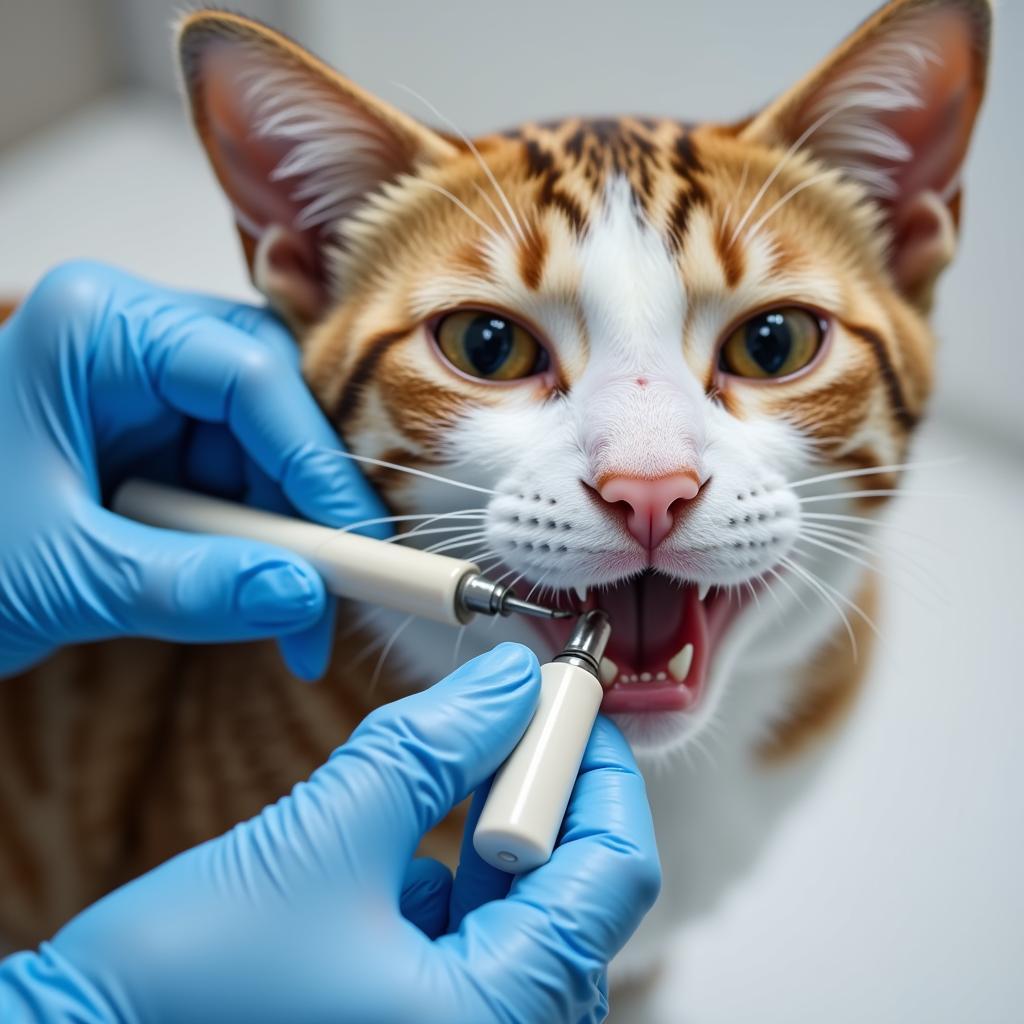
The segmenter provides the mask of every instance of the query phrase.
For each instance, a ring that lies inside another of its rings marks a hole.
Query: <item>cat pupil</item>
[[[466,355],[476,370],[483,376],[495,373],[506,361],[512,349],[514,338],[512,326],[507,322],[491,315],[484,314],[477,317],[467,327],[463,342]]]
[[[770,312],[755,318],[748,324],[745,341],[748,352],[752,359],[768,374],[776,373],[786,362],[792,349],[793,341],[791,331],[783,314],[778,312]]]

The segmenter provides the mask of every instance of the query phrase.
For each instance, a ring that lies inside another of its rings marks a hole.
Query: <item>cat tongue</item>
[[[608,612],[613,628],[605,658],[618,669],[613,682],[606,690],[602,709],[607,712],[644,712],[664,710],[684,710],[694,705],[700,695],[706,674],[709,655],[708,629],[704,605],[699,599],[696,586],[689,584],[682,586],[664,577],[648,573],[595,594],[596,604]]]

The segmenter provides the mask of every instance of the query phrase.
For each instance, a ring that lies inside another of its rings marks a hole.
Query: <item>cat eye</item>
[[[720,349],[719,366],[721,370],[739,377],[764,379],[786,377],[806,367],[819,351],[825,335],[827,323],[809,310],[798,307],[765,310],[752,317],[737,327],[728,337]]]
[[[467,375],[491,381],[509,381],[525,378],[545,370],[550,365],[547,350],[523,327],[502,314],[478,310],[461,310],[446,315],[437,323],[434,333],[440,351],[453,366]]]

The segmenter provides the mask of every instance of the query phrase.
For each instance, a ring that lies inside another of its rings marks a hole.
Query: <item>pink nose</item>
[[[696,475],[690,472],[682,472],[652,479],[623,476],[607,477],[598,489],[599,496],[608,504],[625,503],[629,508],[626,518],[626,525],[630,533],[649,551],[657,547],[672,530],[675,522],[673,507],[676,502],[693,500],[698,493],[701,485]]]

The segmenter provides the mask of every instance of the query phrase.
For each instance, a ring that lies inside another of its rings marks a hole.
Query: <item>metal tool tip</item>
[[[506,614],[516,612],[537,617],[552,619],[560,619],[572,617],[574,613],[570,611],[551,608],[518,598],[511,594],[506,594],[502,601],[502,612]]]

